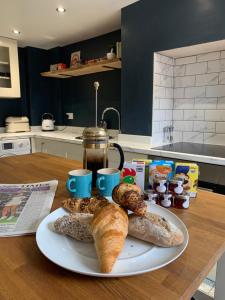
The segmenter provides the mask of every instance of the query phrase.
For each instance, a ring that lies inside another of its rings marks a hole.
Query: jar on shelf
[[[181,209],[185,209],[189,208],[190,202],[190,195],[187,193],[186,193],[179,195],[175,195],[174,200],[174,206],[177,208]]]
[[[183,182],[184,182],[182,178],[173,178],[169,180],[168,189],[169,191],[175,195],[176,194],[182,194],[184,190],[183,186]]]
[[[173,205],[173,197],[172,193],[168,192],[167,193],[161,194],[160,197],[160,205],[166,208],[172,207]]]

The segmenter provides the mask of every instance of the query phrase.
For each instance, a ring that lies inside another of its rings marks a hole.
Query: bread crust
[[[159,215],[148,212],[144,216],[140,217],[133,214],[129,216],[129,235],[134,237],[151,243],[158,246],[165,247],[170,247],[177,246],[182,244],[184,240],[183,232],[173,224],[169,221]]]
[[[100,267],[100,271],[104,273],[108,273],[112,271],[113,266],[117,258],[122,250],[124,246],[125,240],[128,233],[128,217],[126,212],[120,207],[116,204],[109,204],[99,209],[95,212],[93,220],[91,222],[91,231],[94,239],[95,245]]]
[[[69,198],[62,201],[62,206],[67,210],[72,213],[77,212],[84,213],[88,213],[92,214],[99,208],[109,203],[107,199],[103,197],[99,196],[98,197],[84,198],[79,198],[77,199],[73,198]]]

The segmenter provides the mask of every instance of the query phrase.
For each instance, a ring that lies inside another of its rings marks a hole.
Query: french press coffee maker
[[[83,134],[83,145],[84,149],[83,156],[83,168],[86,169],[91,170],[93,175],[92,180],[92,185],[95,186],[97,177],[97,170],[108,167],[108,151],[109,147],[114,147],[119,151],[120,157],[120,163],[118,167],[119,170],[122,170],[124,162],[124,154],[121,146],[115,143],[109,143],[109,137],[106,130],[104,128],[96,127],[89,127],[84,129]]]

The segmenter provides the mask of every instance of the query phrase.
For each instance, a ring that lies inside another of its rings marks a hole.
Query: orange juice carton
[[[177,162],[175,165],[175,177],[178,178],[183,178],[184,180],[183,186],[184,190],[185,191],[190,194],[190,197],[196,197],[197,195],[198,180],[199,174],[199,168],[197,164],[195,163],[189,163],[181,162]]]
[[[153,182],[155,177],[159,177],[163,179],[167,179],[167,180],[173,177],[174,173],[174,163],[173,161],[161,160],[154,160],[149,166],[149,182],[151,187],[153,187]]]
[[[144,192],[145,184],[145,163],[143,162],[139,162],[125,161],[124,164],[123,168],[121,172],[121,182],[129,183],[133,184],[137,184],[141,188],[142,192]]]
[[[144,162],[145,164],[145,188],[146,190],[149,189],[149,166],[152,161],[153,160],[147,159],[133,159],[132,162]]]

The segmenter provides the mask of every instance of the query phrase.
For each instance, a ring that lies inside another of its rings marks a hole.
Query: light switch
[[[68,113],[70,112],[66,113],[68,121],[69,120],[73,120],[74,118],[74,114],[72,113]]]

